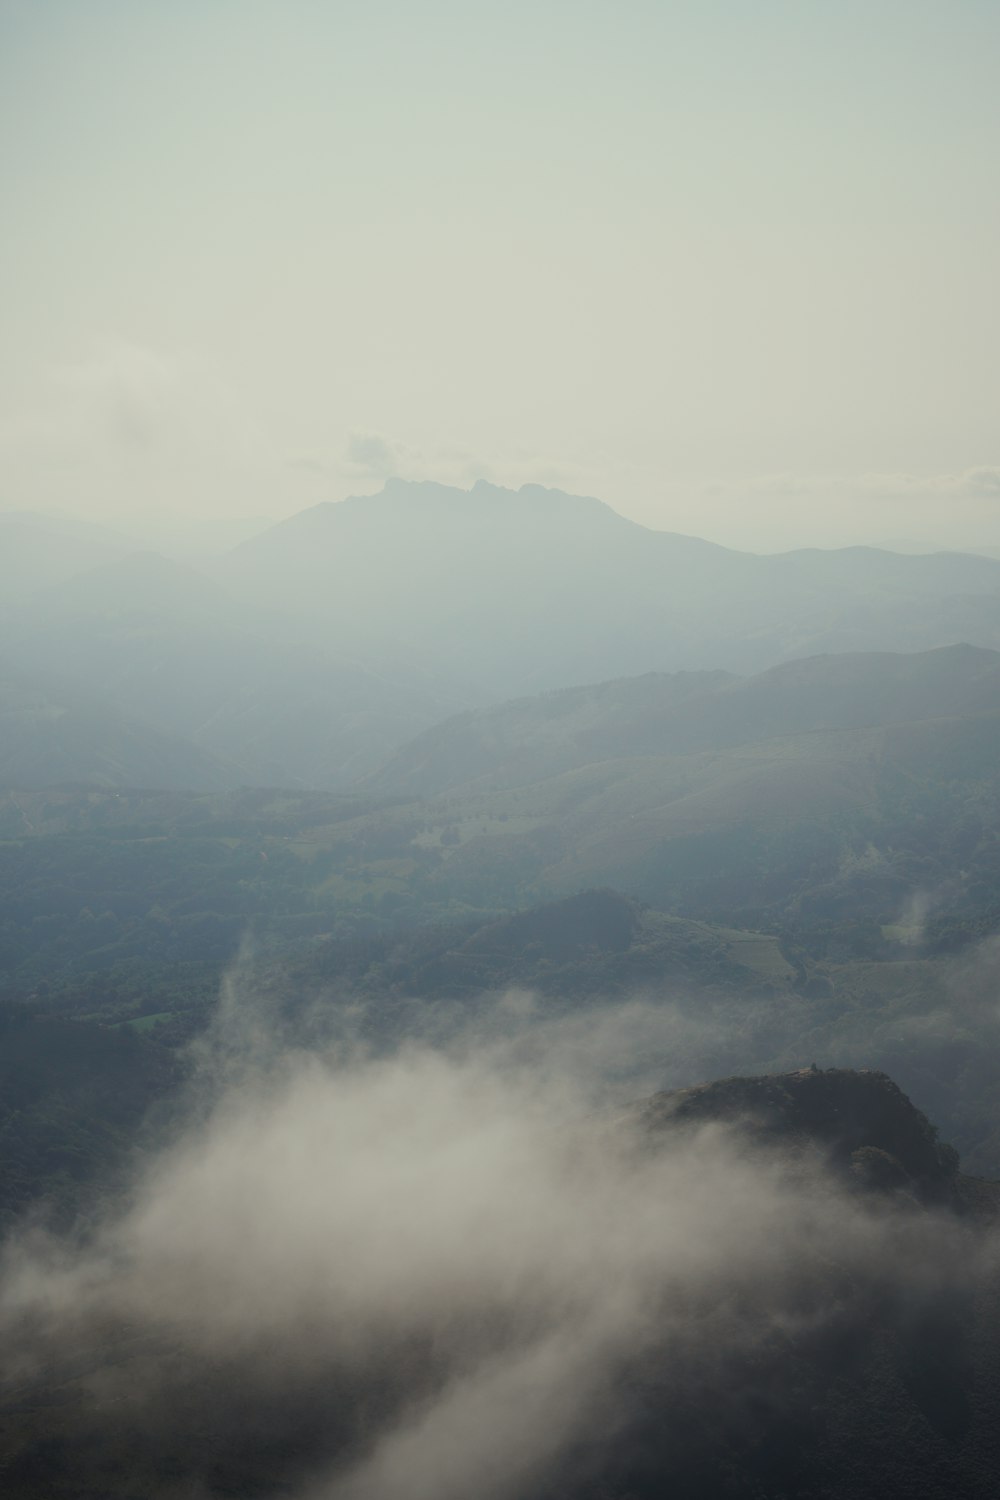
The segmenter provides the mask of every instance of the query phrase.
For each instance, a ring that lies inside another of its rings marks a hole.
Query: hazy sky
[[[1000,545],[1000,301],[996,289],[1000,250],[1000,7],[995,0],[504,0],[0,0],[0,268],[0,504],[136,520],[164,507],[179,515],[280,514],[378,485],[387,472],[467,484],[480,476],[595,493],[637,520],[751,546],[870,540]]]

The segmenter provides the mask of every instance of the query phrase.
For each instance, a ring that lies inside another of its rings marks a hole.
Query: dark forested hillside
[[[635,1215],[634,1234],[651,1255],[643,1317],[621,1322],[621,1344],[582,1340],[611,1379],[598,1398],[553,1351],[537,1372],[534,1388],[566,1402],[562,1429],[550,1426],[517,1492],[533,1500],[649,1500],[663,1492],[663,1475],[698,1500],[885,1495],[971,1500],[988,1493],[996,1461],[998,1309],[987,1247],[1000,1205],[997,1188],[962,1176],[955,1155],[899,1089],[883,1074],[810,1069],[784,1076],[731,1078],[678,1094],[656,1096],[589,1141],[592,1154],[577,1170],[605,1207],[607,1152],[616,1166],[619,1211]],[[78,1311],[55,1349],[47,1349],[43,1317],[22,1328],[22,1366],[5,1353],[0,1386],[0,1461],[9,1492],[27,1500],[80,1495],[79,1476],[109,1500],[135,1495],[172,1500],[195,1487],[205,1495],[267,1496],[323,1473],[337,1485],[365,1482],[400,1428],[409,1437],[414,1399],[432,1417],[450,1412],[455,1391],[502,1367],[516,1392],[520,1358],[533,1351],[538,1329],[507,1302],[485,1250],[475,1286],[494,1308],[489,1321],[455,1287],[450,1315],[442,1322],[433,1304],[420,1308],[409,1343],[393,1338],[359,1363],[317,1296],[307,1339],[280,1345],[281,1361],[259,1360],[259,1327],[248,1315],[238,1344],[227,1343],[218,1312],[200,1332],[156,1290],[156,1313],[129,1302],[125,1264],[118,1320],[113,1289],[81,1286]],[[678,1256],[672,1225],[683,1211],[689,1235],[713,1234],[697,1264]],[[512,1416],[486,1378],[479,1421],[505,1434]],[[575,1257],[557,1197],[546,1244],[570,1267]],[[504,1264],[518,1294],[543,1291],[537,1267]],[[497,1201],[481,1210],[498,1229],[519,1194],[494,1183]],[[672,1195],[672,1204],[621,1198],[625,1182]],[[724,1202],[738,1179],[761,1199],[759,1217],[749,1201]],[[615,1239],[595,1235],[587,1249],[601,1269]],[[728,1209],[740,1216],[742,1237],[721,1235]],[[44,1364],[23,1361],[30,1340],[37,1340]],[[190,1295],[202,1296],[192,1266]]]

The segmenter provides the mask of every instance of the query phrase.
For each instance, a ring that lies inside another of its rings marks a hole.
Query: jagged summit
[[[605,524],[630,533],[648,533],[649,529],[623,515],[597,497],[577,495],[539,484],[527,484],[511,489],[480,477],[468,489],[431,480],[414,480],[393,476],[386,479],[381,490],[370,493],[350,495],[339,501],[323,501],[280,522],[271,530],[292,532],[307,528],[339,527],[347,522],[373,524],[390,516],[407,517],[438,524],[495,519],[512,522],[583,524]],[[249,550],[255,537],[239,545]],[[714,544],[699,541],[698,546],[714,549]]]
[[[712,670],[754,673],[795,658],[833,652],[927,650],[965,640],[982,647],[1000,646],[1000,562],[956,555],[920,558],[871,551],[860,562],[850,551],[769,556],[738,552],[689,535],[647,529],[599,500],[529,483],[514,491],[483,480],[468,488],[394,478],[377,493],[314,506],[247,540],[212,565],[213,577],[250,608],[273,610],[313,637],[330,641],[356,661],[433,666],[470,707],[516,696],[653,672]]]

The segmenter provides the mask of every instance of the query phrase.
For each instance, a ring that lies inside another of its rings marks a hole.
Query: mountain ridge
[[[393,481],[380,493],[316,506],[243,543],[213,565],[213,574],[239,597],[258,601],[361,653],[381,652],[405,661],[431,661],[479,702],[651,671],[701,670],[758,671],[786,659],[832,651],[928,649],[966,639],[986,647],[1000,646],[1000,563],[980,556],[946,553],[915,556],[874,549],[757,554],[740,552],[698,538],[644,527],[597,501],[529,485],[515,492],[488,485],[468,491],[433,484]]]
[[[516,699],[494,707],[467,711],[430,728],[363,781],[366,789],[434,796],[494,774],[502,776],[504,785],[516,785],[519,779],[558,774],[605,759],[726,749],[793,734],[855,729],[1000,712],[1000,652],[963,644],[920,653],[852,653],[812,657],[781,664],[748,678],[721,672],[646,674]]]

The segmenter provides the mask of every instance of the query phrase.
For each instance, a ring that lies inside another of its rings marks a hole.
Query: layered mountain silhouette
[[[379,1456],[447,1418],[445,1452],[526,1396],[555,1434],[550,1465],[510,1481],[516,1500],[744,1500],[974,1499],[993,1492],[999,1467],[1000,1315],[995,1288],[998,1185],[968,1176],[891,1072],[983,1171],[997,1162],[996,894],[1000,886],[1000,563],[980,556],[901,556],[868,548],[758,556],[636,526],[598,502],[532,486],[516,491],[391,482],[381,494],[313,508],[196,567],[169,560],[99,528],[7,515],[0,581],[0,769],[3,891],[0,1124],[7,1147],[0,1184],[7,1296],[0,1368],[0,1475],[13,1496],[178,1499],[183,1495],[381,1494]],[[372,1337],[340,1338],[360,1286],[327,1251],[345,1224],[344,1251],[400,1277],[402,1319],[376,1297]],[[572,1431],[538,1396],[551,1357],[592,1405]],[[223,1326],[230,1283],[251,1276],[231,1338]],[[578,1058],[600,1076],[596,1095],[565,1088]],[[601,1329],[593,1362],[573,1341],[594,1312]],[[331,1123],[374,1081],[375,1091],[347,1132]],[[518,1422],[498,1421],[500,1474]],[[228,1142],[213,1188],[212,1142]],[[216,1012],[219,979],[242,951]],[[534,1190],[536,1164],[558,1168]]]
[[[598,502],[531,485],[514,492],[480,482],[470,492],[391,479],[381,494],[313,507],[243,544],[217,563],[218,576],[235,593],[286,611],[354,649],[372,645],[435,665],[484,700],[653,670],[708,668],[747,672],[820,651],[917,650],[964,640],[1000,647],[1000,564],[976,555],[903,556],[864,547],[757,557],[685,536],[647,530]]]
[[[26,601],[43,589],[64,584],[82,572],[133,552],[136,545],[133,540],[108,528],[88,522],[24,511],[0,511],[0,610]]]
[[[530,485],[512,492],[482,483],[468,491],[392,480],[382,492],[304,511],[197,567],[133,549],[128,540],[96,526],[12,515],[1,518],[6,568],[0,571],[0,614],[7,658],[24,673],[60,678],[125,712],[236,763],[247,783],[342,788],[371,773],[410,738],[460,710],[494,705],[513,696],[656,672],[751,673],[820,652],[917,651],[966,641],[985,649],[1000,646],[1000,562],[977,555],[898,555],[864,548],[758,556],[639,526],[596,501]],[[704,683],[670,688],[671,694],[702,696]]]
[[[437,836],[443,861],[439,884],[502,902],[609,884],[686,915],[722,914],[735,926],[869,914],[889,923],[921,890],[950,906],[977,888],[988,901],[996,862],[995,820],[1000,810],[996,747],[1000,740],[1000,656],[977,648],[957,647],[911,656],[878,655],[819,658],[784,665],[747,680],[716,674],[653,675],[545,695],[458,717],[415,740],[366,783],[368,790],[412,798],[416,838],[425,845]],[[399,850],[406,846],[404,817],[393,814]]]

